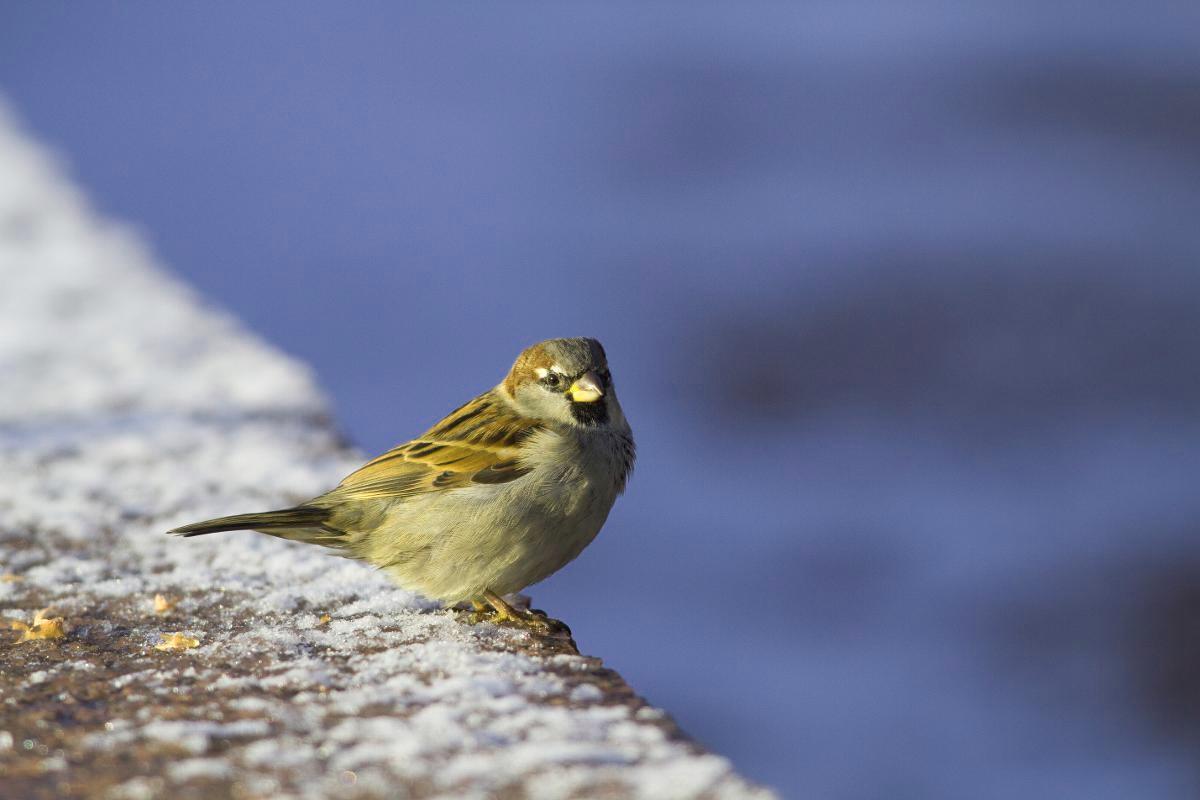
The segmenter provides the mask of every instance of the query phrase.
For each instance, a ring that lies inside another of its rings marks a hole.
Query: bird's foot
[[[527,611],[517,611],[516,615],[500,615],[499,623],[541,634],[571,637],[571,632],[568,626],[561,621],[550,617],[542,611],[535,609],[531,609]]]
[[[542,611],[535,609],[522,609],[511,604],[495,593],[486,592],[481,599],[472,599],[471,603],[474,609],[468,616],[468,620],[473,624],[486,621],[494,624],[526,630],[538,634],[570,638],[572,633],[566,624],[549,616]]]

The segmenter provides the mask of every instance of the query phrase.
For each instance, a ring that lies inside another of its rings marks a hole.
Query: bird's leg
[[[489,590],[485,590],[482,596],[491,606],[495,610],[498,621],[508,621],[519,622],[523,620],[524,615],[512,606],[499,595]]]
[[[556,626],[563,627],[562,623],[526,611],[522,611],[515,608],[496,593],[486,589],[483,594],[484,599],[495,609],[497,622],[513,624],[513,625],[541,632],[550,632],[556,630]]]
[[[455,604],[454,608],[459,611],[464,613],[467,621],[473,625],[482,622],[487,621],[495,615],[491,605],[481,597],[472,597],[467,600]]]

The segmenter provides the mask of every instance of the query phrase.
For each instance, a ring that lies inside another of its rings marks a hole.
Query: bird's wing
[[[515,413],[506,401],[492,390],[458,408],[420,437],[397,447],[377,457],[344,479],[330,495],[340,499],[402,498],[476,484],[498,484],[518,479],[532,470],[519,461],[519,446],[542,426],[538,423]]]

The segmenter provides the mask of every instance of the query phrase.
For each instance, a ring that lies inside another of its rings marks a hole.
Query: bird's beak
[[[581,403],[590,403],[598,400],[604,396],[601,379],[593,371],[588,371],[574,382],[569,389],[567,394],[571,401]]]

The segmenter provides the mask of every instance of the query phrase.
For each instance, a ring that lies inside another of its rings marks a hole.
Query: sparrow
[[[635,447],[630,428],[618,401],[603,346],[591,337],[546,340],[524,349],[500,384],[459,407],[420,436],[375,457],[328,492],[292,508],[218,518],[177,527],[168,533],[186,537],[232,530],[252,530],[283,539],[323,546],[341,555],[361,559],[388,573],[401,587],[449,605],[469,601],[479,614],[490,614],[498,621],[533,628],[547,627],[541,619],[512,605],[503,597],[544,579],[571,561],[597,536],[634,465]]]

